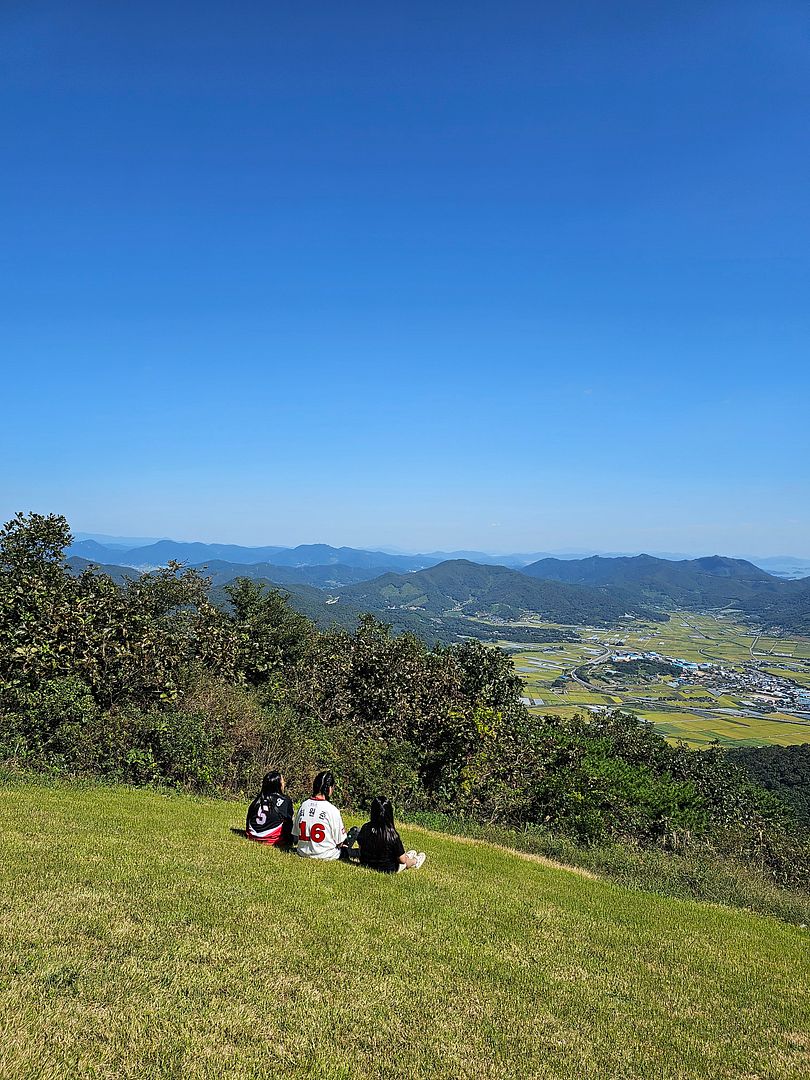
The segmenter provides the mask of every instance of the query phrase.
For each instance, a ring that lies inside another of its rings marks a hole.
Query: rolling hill
[[[220,561],[241,565],[268,563],[277,566],[295,567],[316,566],[343,566],[375,572],[394,571],[402,572],[426,567],[440,561],[438,557],[396,554],[320,544],[299,545],[293,548],[275,547],[245,547],[237,545],[162,540],[152,544],[126,549],[102,545],[93,539],[73,542],[67,554],[109,564],[113,563],[141,569],[150,569],[164,565],[171,560],[194,566]]]
[[[140,576],[140,572],[131,567],[99,563],[94,560],[83,558],[76,556],[71,556],[66,561],[67,565],[73,574],[79,575],[89,568],[98,573],[105,574],[118,584],[121,585]]]
[[[523,568],[523,574],[538,578],[578,584],[620,586],[643,589],[652,597],[675,602],[696,596],[734,599],[756,582],[769,582],[775,580],[767,572],[743,560],[715,557],[677,561],[666,560],[643,554],[633,557],[613,557],[595,556],[578,560],[542,559]]]
[[[332,590],[365,581],[378,575],[376,570],[358,568],[339,564],[323,565],[288,566],[269,563],[241,564],[217,560],[213,560],[200,566],[201,571],[210,578],[215,586],[226,584],[238,577],[246,577],[256,580],[261,579],[285,586],[300,585],[310,585],[320,589]]]
[[[781,627],[803,633],[810,632],[810,578],[790,580],[776,578],[748,561],[715,556],[690,560],[670,561],[647,555],[609,558],[598,556],[577,560],[542,559],[524,568],[523,574],[542,580],[620,589],[635,597],[636,603],[648,603],[664,607],[673,605],[692,609],[729,608],[737,610],[769,627]]]
[[[628,614],[658,617],[650,608],[622,590],[611,590],[590,586],[536,580],[518,571],[497,565],[483,566],[464,560],[453,560],[407,575],[389,574],[343,590],[342,596],[355,606],[375,612],[410,610],[439,616],[451,613],[491,615],[510,620],[529,613],[550,621],[579,624],[612,622]]]
[[[242,575],[290,590],[293,606],[323,625],[353,626],[360,611],[369,611],[400,629],[410,629],[429,639],[451,640],[465,629],[457,623],[460,616],[478,615],[512,621],[528,614],[550,621],[577,625],[613,623],[627,615],[660,620],[663,611],[677,607],[695,610],[730,609],[766,627],[810,634],[810,579],[779,579],[747,561],[716,556],[676,561],[646,555],[568,559],[545,558],[518,570],[495,564],[484,565],[460,558],[405,572],[373,566],[378,558],[416,559],[321,545],[275,552],[273,559],[285,558],[287,562],[257,561],[252,563],[215,558],[191,562],[213,545],[191,544],[187,562],[200,568],[218,588]],[[72,547],[94,554],[91,558],[72,555],[68,562],[77,573],[92,561],[119,582],[140,572],[128,563],[120,563],[122,553],[88,540]],[[153,569],[152,559],[178,557],[183,552],[152,544],[149,555],[141,570]],[[308,558],[334,559],[341,554],[355,563],[295,561]],[[239,549],[241,559],[251,552],[271,549]],[[319,589],[333,594],[328,601]]]

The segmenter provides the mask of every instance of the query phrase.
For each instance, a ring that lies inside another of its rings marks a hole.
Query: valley
[[[580,640],[532,644],[510,641],[506,627],[499,644],[512,653],[515,665],[526,686],[525,702],[533,712],[570,716],[579,711],[625,708],[650,721],[667,738],[704,748],[715,741],[730,746],[773,744],[788,745],[810,742],[810,639],[799,637],[768,637],[719,614],[674,612],[666,624],[635,619],[618,628],[576,627]],[[545,630],[570,630],[574,628],[544,623],[527,624]]]

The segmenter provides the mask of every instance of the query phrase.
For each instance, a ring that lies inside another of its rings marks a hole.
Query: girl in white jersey
[[[303,857],[324,860],[333,860],[348,856],[348,851],[358,830],[354,829],[348,836],[339,811],[330,801],[334,788],[334,776],[329,770],[317,774],[313,783],[313,795],[302,803],[297,812],[293,829],[293,838],[297,839],[297,854]]]

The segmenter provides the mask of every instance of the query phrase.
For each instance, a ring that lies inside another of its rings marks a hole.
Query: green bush
[[[374,797],[383,795],[391,799],[397,808],[417,807],[420,803],[419,766],[420,754],[416,747],[406,741],[389,745],[370,739],[356,741],[349,735],[334,742],[334,757],[330,764],[339,779],[341,802],[348,808],[360,813],[365,812]]]
[[[537,829],[594,849],[618,841],[708,858],[743,860],[781,884],[808,886],[808,833],[779,800],[756,785],[719,750],[696,752],[670,745],[648,724],[620,711],[573,719],[532,715],[521,705],[522,684],[508,655],[477,640],[431,648],[413,634],[398,635],[370,616],[362,616],[356,631],[319,632],[309,621],[291,611],[282,594],[243,579],[229,588],[227,608],[212,605],[206,578],[175,563],[121,586],[102,573],[70,574],[63,555],[71,534],[63,517],[19,514],[0,531],[0,756],[10,762],[65,773],[238,793],[254,791],[267,768],[281,769],[295,797],[308,793],[312,775],[326,766],[335,770],[342,804],[363,812],[374,795],[388,794],[401,809],[437,810],[498,828]]]

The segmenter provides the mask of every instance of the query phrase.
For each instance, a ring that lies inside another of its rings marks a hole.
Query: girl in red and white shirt
[[[302,857],[323,860],[335,860],[347,856],[358,830],[353,829],[347,834],[340,812],[330,801],[334,790],[335,783],[332,771],[324,771],[317,774],[313,782],[313,795],[301,804],[296,815],[293,830],[293,838],[298,840],[297,853]]]

